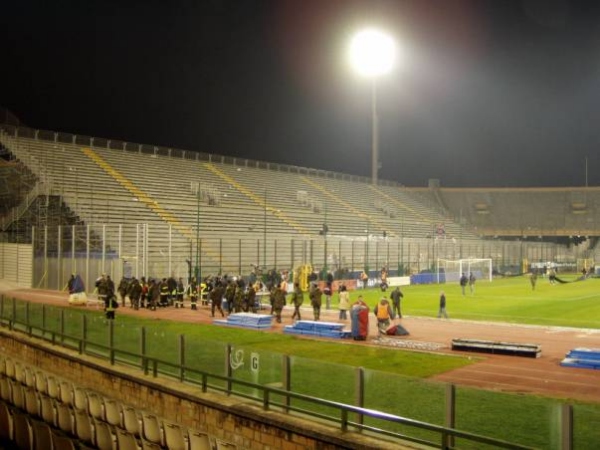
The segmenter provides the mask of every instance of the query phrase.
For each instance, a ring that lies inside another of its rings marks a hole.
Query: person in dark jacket
[[[286,302],[286,294],[282,288],[280,283],[277,286],[273,288],[273,313],[276,317],[277,324],[282,322],[281,316],[283,308]]]
[[[322,292],[316,284],[313,289],[310,291],[309,296],[313,310],[314,320],[319,322],[320,318],[320,314],[322,303]]]
[[[304,301],[304,293],[300,287],[299,283],[294,283],[294,291],[292,295],[290,303],[294,306],[294,312],[292,316],[292,320],[296,319],[301,321],[301,314],[300,309]]]
[[[114,290],[108,289],[105,300],[105,306],[104,308],[106,319],[110,320],[114,320],[115,316],[115,312],[119,305]]]
[[[442,314],[445,318],[449,318],[446,310],[446,297],[444,291],[440,291],[439,307],[438,318],[442,318]]]
[[[217,310],[221,313],[222,317],[225,317],[225,314],[222,308],[222,303],[223,297],[225,290],[221,283],[222,282],[217,282],[209,294],[211,302],[211,317],[215,317],[215,310]]]
[[[142,286],[139,281],[134,276],[129,285],[127,293],[130,299],[132,308],[138,311],[142,292]]]

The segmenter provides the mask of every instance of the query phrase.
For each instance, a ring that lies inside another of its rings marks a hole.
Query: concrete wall
[[[314,421],[306,420],[278,411],[264,411],[257,402],[215,393],[203,393],[200,388],[168,379],[145,376],[141,371],[123,366],[111,366],[108,362],[82,355],[3,328],[0,332],[0,352],[4,355],[23,362],[70,381],[79,386],[93,390],[144,411],[151,412],[164,419],[184,425],[189,428],[206,432],[215,437],[237,445],[240,449],[265,450],[341,449],[391,449],[414,448],[372,438],[356,432],[343,432],[337,427]]]

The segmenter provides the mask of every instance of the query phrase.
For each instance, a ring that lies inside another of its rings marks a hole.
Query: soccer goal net
[[[437,259],[437,283],[454,282],[458,282],[462,274],[465,274],[468,278],[472,272],[477,280],[492,281],[492,260],[489,258],[484,258],[480,259],[461,259],[457,260]]]

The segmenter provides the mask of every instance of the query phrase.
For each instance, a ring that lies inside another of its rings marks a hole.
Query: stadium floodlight
[[[372,83],[372,181],[375,186],[378,181],[378,171],[379,167],[378,154],[378,127],[377,104],[377,96],[376,81],[378,77],[388,73],[393,69],[396,58],[396,45],[394,39],[388,34],[380,30],[373,28],[368,28],[357,33],[351,40],[349,51],[349,57],[351,65],[356,72],[361,75],[370,78]]]

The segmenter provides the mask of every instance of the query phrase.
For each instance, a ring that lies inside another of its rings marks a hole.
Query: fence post
[[[32,328],[30,325],[30,302],[26,302],[25,307],[26,305],[25,312],[26,331],[29,336],[31,336],[32,332]]]
[[[179,378],[181,382],[183,382],[185,378],[185,339],[183,334],[178,335],[179,364]]]
[[[447,428],[454,429],[455,427],[456,412],[455,408],[456,404],[456,386],[453,384],[446,384],[445,407],[445,427]],[[449,435],[444,432],[442,435],[442,448],[447,449],[454,447],[454,435]]]
[[[148,361],[146,355],[146,331],[145,327],[141,327],[140,332],[140,346],[141,364],[144,375],[148,375]]]
[[[80,346],[80,354],[84,354],[85,352],[87,337],[87,314],[82,314],[82,321],[81,325],[82,327],[81,332],[82,338]]]
[[[12,301],[12,305],[11,320],[9,323],[9,329],[12,330],[14,329],[14,323],[16,319],[16,298],[13,297]]]
[[[45,304],[43,304],[42,307],[42,338],[45,338],[46,330],[46,309],[47,309]]]
[[[232,380],[231,382],[232,374],[232,370],[230,361],[232,353],[232,348],[231,344],[227,344],[226,349],[225,368],[225,372],[227,379],[227,383],[226,394],[229,395],[231,394],[232,386]]]
[[[356,371],[355,388],[355,402],[357,407],[364,408],[364,398],[365,394],[364,390],[365,380],[365,373],[364,368],[358,367]],[[362,414],[358,413],[356,420],[358,424],[363,424],[364,418]],[[362,427],[358,430],[362,433]]]
[[[113,320],[108,320],[108,329],[109,337],[108,335],[109,347],[109,355],[110,365],[114,365],[115,361],[114,344],[114,324]]]
[[[241,274],[242,272],[242,238],[238,239],[238,273]]]
[[[65,310],[61,308],[60,313],[60,333],[61,345],[65,344],[64,343],[64,336],[65,330],[64,326],[65,326],[65,320],[64,314]]]
[[[573,450],[573,406],[568,404],[561,405],[560,415],[561,447],[560,445],[561,450]]]
[[[291,359],[289,355],[282,355],[282,383],[283,389],[289,392],[291,388]],[[284,402],[285,406],[284,410],[286,413],[289,412],[289,409],[291,402],[289,395],[286,395]]]

